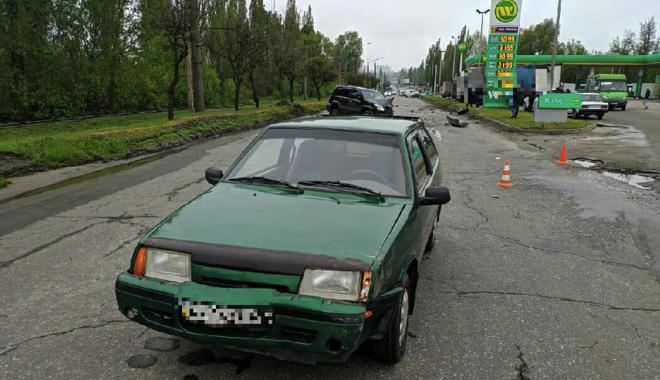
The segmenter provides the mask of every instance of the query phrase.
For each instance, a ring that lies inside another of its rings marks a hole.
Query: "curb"
[[[557,130],[526,130],[520,129],[490,118],[480,115],[470,114],[469,118],[476,119],[489,123],[498,129],[511,133],[526,134],[549,135],[570,135],[586,133],[598,127],[596,123],[589,125],[585,127],[575,129]]]
[[[509,133],[528,134],[553,135],[565,135],[580,134],[591,131],[596,128],[598,123],[595,123],[582,128],[562,130],[526,130],[520,129],[490,118],[480,115],[469,113],[467,114],[468,119],[477,119],[490,124],[496,128]],[[455,112],[454,105],[442,105],[428,101],[426,103],[446,112]]]

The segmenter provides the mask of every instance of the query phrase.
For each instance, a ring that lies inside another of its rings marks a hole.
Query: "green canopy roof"
[[[660,53],[652,55],[556,55],[556,64],[582,66],[630,66],[641,65],[645,66],[660,65]],[[549,65],[552,61],[552,55],[517,55],[517,64],[524,65]],[[482,62],[482,55],[474,55],[465,60],[466,67],[478,64]]]

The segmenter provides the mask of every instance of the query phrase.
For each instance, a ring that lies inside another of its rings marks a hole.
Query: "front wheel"
[[[577,119],[578,118],[578,114],[577,110],[573,109],[572,111],[572,115],[573,119]]]
[[[627,105],[625,105],[621,107],[621,110],[624,111],[626,110]]]
[[[362,115],[370,116],[373,115],[373,111],[369,110],[366,110],[362,112]]]
[[[339,111],[338,108],[334,108],[330,111],[330,115],[333,116],[337,116],[339,115]]]
[[[374,348],[373,355],[376,360],[389,364],[395,364],[399,362],[405,353],[407,338],[408,321],[410,309],[411,292],[408,274],[405,274],[401,283],[403,288],[397,301],[392,310],[393,314],[390,324],[384,336],[379,340],[374,342]]]

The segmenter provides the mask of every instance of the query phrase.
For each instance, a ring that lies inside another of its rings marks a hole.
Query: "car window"
[[[583,95],[583,102],[601,102],[601,96],[599,95]]]
[[[334,96],[346,96],[347,90],[346,88],[338,88],[334,90]]]
[[[420,136],[422,140],[428,157],[432,165],[434,164],[438,156],[437,148],[434,144],[432,139],[426,129],[420,129]]]
[[[419,191],[424,188],[428,177],[426,164],[422,150],[422,149],[416,137],[417,133],[415,132],[408,137],[408,142],[410,151],[412,156],[413,164],[413,168],[415,172],[416,181],[417,187]]]
[[[342,181],[376,190],[387,196],[407,197],[409,193],[402,149],[396,136],[391,135],[350,131],[274,128],[265,132],[228,173],[227,179],[242,177],[259,176],[296,183],[303,181]]]
[[[382,99],[385,97],[381,93],[377,91],[363,90],[362,89],[362,94],[364,98],[364,99],[369,100]]]
[[[349,93],[348,97],[352,99],[359,99],[360,95],[360,92],[356,90],[350,90]]]

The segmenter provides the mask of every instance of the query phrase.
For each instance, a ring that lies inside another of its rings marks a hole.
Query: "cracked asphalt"
[[[225,169],[259,131],[250,131],[199,144],[138,168],[0,205],[0,378],[35,379],[266,379],[341,379],[660,379],[660,204],[656,191],[637,189],[582,168],[557,166],[549,153],[479,123],[460,129],[445,126],[445,113],[419,100],[396,98],[396,114],[422,115],[433,132],[441,154],[445,185],[452,191],[452,202],[443,209],[436,247],[420,264],[419,302],[410,321],[407,354],[399,365],[391,367],[377,364],[361,349],[344,364],[311,366],[244,354],[169,337],[126,320],[116,309],[113,284],[117,274],[126,269],[136,240],[161,219],[209,187],[203,178],[205,168],[214,165]],[[496,187],[505,161],[510,160],[513,189]]]

